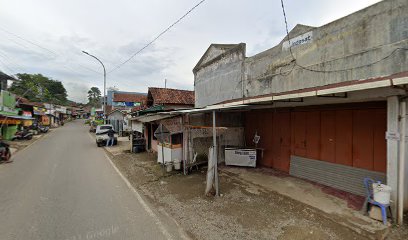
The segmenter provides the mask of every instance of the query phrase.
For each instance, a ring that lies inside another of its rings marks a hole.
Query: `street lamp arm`
[[[81,51],[85,54],[89,56],[94,58],[95,59],[102,65],[104,73],[104,89],[103,106],[103,110],[105,121],[106,119],[106,99],[107,101],[106,96],[106,70],[104,65],[102,61],[95,56],[85,51]]]
[[[104,70],[104,74],[106,74],[106,70],[104,65],[102,61],[95,56],[85,51],[82,51],[83,53],[90,56],[94,58],[102,65]]]

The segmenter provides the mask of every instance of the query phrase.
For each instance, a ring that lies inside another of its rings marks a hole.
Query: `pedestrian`
[[[109,129],[107,133],[108,134],[108,138],[106,146],[107,148],[110,144],[110,146],[113,146],[114,142],[114,135],[115,131],[113,129]]]

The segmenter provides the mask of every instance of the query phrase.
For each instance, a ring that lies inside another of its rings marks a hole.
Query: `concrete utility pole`
[[[102,65],[104,73],[104,86],[103,93],[104,91],[103,100],[103,108],[104,120],[104,124],[106,120],[106,99],[107,101],[106,96],[106,70],[104,65],[101,60],[99,60],[96,56],[92,55],[85,51],[81,51],[85,54],[90,56],[94,58]]]

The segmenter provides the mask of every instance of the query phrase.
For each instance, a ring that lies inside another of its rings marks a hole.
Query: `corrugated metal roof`
[[[138,117],[132,118],[129,120],[137,120],[141,122],[151,122],[163,119],[174,117],[176,115],[162,114],[148,114],[150,115],[145,115]]]
[[[168,113],[171,114],[177,114],[194,113],[208,112],[215,111],[232,110],[237,109],[250,107],[250,105],[236,105],[232,106],[216,105],[211,105],[213,106],[208,106],[204,108],[199,108],[182,110],[172,111]]]

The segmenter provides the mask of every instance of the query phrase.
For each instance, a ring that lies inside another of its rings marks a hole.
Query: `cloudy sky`
[[[95,60],[81,53],[83,49],[102,59],[108,72],[128,58],[199,2],[199,0],[117,0],[113,1],[89,0],[0,0],[0,70],[12,75],[19,72],[40,73],[63,82],[71,100],[86,102],[86,92],[91,86],[103,87],[102,67]],[[250,56],[274,46],[285,36],[285,31],[280,0],[207,0],[157,41],[132,60],[107,76],[107,86],[115,86],[121,90],[147,92],[147,86],[164,87],[164,79],[168,79],[168,87],[174,88],[193,89],[193,78],[192,69],[211,43],[234,43],[245,42],[247,46],[247,55]],[[298,23],[314,26],[322,25],[378,2],[378,0],[285,0],[285,6],[290,30]]]

